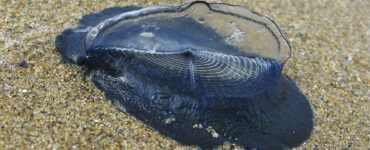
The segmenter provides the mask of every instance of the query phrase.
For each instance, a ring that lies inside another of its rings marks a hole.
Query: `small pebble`
[[[23,68],[27,68],[28,66],[28,65],[27,61],[24,61],[24,60],[18,63],[19,68],[20,67]]]

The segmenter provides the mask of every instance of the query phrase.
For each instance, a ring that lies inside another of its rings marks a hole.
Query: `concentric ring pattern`
[[[179,91],[187,93],[191,93],[207,97],[252,97],[271,87],[280,76],[280,66],[278,62],[272,59],[256,57],[251,57],[227,55],[220,53],[188,49],[181,52],[169,52],[165,53],[159,52],[151,52],[139,50],[118,48],[119,47],[100,47],[90,52],[103,52],[106,54],[123,57],[125,58],[125,62],[139,72],[144,74],[153,80],[165,85],[175,88]]]

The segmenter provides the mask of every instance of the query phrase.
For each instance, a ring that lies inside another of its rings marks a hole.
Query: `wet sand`
[[[0,149],[29,149],[33,148],[42,149],[96,148],[151,149],[189,149],[196,148],[178,144],[177,142],[161,135],[151,129],[139,120],[117,110],[89,80],[84,81],[81,70],[77,67],[61,64],[60,58],[55,49],[54,41],[56,36],[65,29],[76,27],[80,16],[114,6],[138,5],[147,6],[156,4],[165,5],[175,5],[190,1],[168,0],[143,1],[137,2],[131,0],[123,2],[106,1],[70,3],[70,1],[59,1],[47,2],[39,1],[27,2],[19,1],[15,2],[3,0],[0,3]],[[269,0],[260,1],[254,0],[222,1],[244,6],[274,19],[281,28],[286,32],[293,49],[292,57],[285,66],[283,72],[294,80],[303,93],[309,98],[314,115],[315,127],[312,133],[311,138],[296,149],[370,149],[370,48],[370,1],[362,0],[357,1],[335,0],[313,1],[308,0],[296,1],[284,0],[280,2]],[[236,146],[226,143],[223,148],[228,149]]]

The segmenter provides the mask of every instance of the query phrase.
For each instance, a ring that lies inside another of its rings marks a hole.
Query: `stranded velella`
[[[119,109],[137,117],[162,133],[184,144],[195,145],[205,148],[212,148],[226,141],[238,144],[247,148],[272,149],[280,149],[298,146],[309,137],[312,129],[312,114],[308,101],[291,80],[280,73],[284,64],[290,56],[290,46],[283,33],[271,19],[242,7],[233,5],[195,1],[190,3],[178,6],[156,6],[144,8],[138,7],[118,7],[106,9],[101,12],[84,16],[80,21],[80,25],[75,29],[67,29],[56,38],[56,44],[57,50],[66,61],[77,64],[86,68],[93,74],[92,79],[95,84]]]

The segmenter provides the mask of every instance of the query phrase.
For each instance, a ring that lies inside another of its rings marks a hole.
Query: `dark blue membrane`
[[[280,80],[277,86],[267,92],[263,93],[252,99],[222,99],[224,106],[219,101],[217,107],[210,108],[202,106],[202,102],[195,98],[184,95],[176,96],[166,93],[156,93],[153,97],[149,98],[140,94],[141,89],[135,89],[129,83],[122,80],[118,77],[114,77],[102,72],[94,71],[93,81],[98,88],[103,91],[108,99],[121,110],[133,115],[146,123],[162,134],[170,137],[185,145],[195,145],[205,149],[212,149],[222,144],[226,141],[240,145],[247,149],[257,148],[258,149],[284,149],[297,146],[304,142],[310,135],[313,128],[312,111],[307,99],[290,79],[285,77]]]

